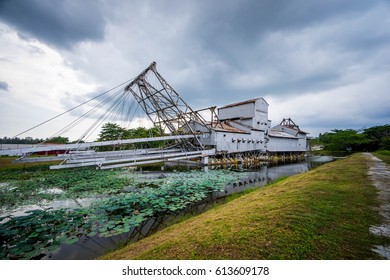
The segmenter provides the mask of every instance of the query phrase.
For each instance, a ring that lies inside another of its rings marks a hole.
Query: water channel
[[[188,214],[196,215],[205,211],[217,203],[222,201],[231,194],[238,193],[256,187],[260,188],[273,181],[281,177],[291,176],[295,174],[307,172],[309,170],[329,160],[309,161],[294,163],[287,163],[282,165],[272,166],[267,165],[251,166],[235,166],[234,170],[241,173],[240,180],[231,184],[226,185],[223,192],[217,192],[210,194],[208,198],[201,202],[190,206],[176,213],[157,217],[153,217],[144,222],[140,227],[132,228],[129,232],[110,237],[100,237],[96,236],[92,237],[83,236],[76,243],[70,244],[63,244],[58,251],[44,256],[43,259],[52,260],[62,260],[66,259],[75,260],[83,260],[94,259],[108,251],[113,250],[128,242],[139,240],[163,228],[168,224],[176,220],[181,216]],[[142,174],[151,178],[158,176],[167,172],[171,172],[169,168],[164,171],[154,171],[142,170]],[[212,167],[215,168],[224,168],[222,167]]]

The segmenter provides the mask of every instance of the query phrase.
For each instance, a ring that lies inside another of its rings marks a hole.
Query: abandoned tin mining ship
[[[193,110],[157,71],[155,61],[125,87],[115,98],[118,104],[126,98],[133,98],[153,124],[163,131],[163,136],[131,139],[118,139],[111,141],[103,141],[85,142],[81,137],[75,144],[49,145],[42,143],[41,145],[4,147],[0,150],[0,155],[16,155],[21,157],[15,162],[60,161],[62,163],[50,166],[51,169],[57,169],[90,166],[95,166],[100,169],[105,169],[135,166],[173,161],[193,161],[206,165],[268,160],[287,159],[299,159],[305,156],[307,149],[307,132],[301,130],[297,124],[290,118],[283,119],[279,124],[272,126],[268,116],[269,105],[265,99],[261,97],[219,107],[211,107],[200,110]],[[163,141],[170,144],[156,148],[130,148],[132,144],[156,142]],[[211,117],[207,121],[201,112],[205,112]],[[37,153],[46,156],[36,157]],[[105,146],[104,151],[98,149]],[[114,147],[111,151],[109,147]]]

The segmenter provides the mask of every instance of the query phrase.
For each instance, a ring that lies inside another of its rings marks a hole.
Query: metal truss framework
[[[150,66],[143,71],[138,77],[126,86],[125,91],[131,92],[146,114],[157,128],[161,129],[164,133],[168,132],[173,135],[184,134],[191,134],[195,135],[197,132],[193,130],[193,124],[196,123],[204,127],[209,131],[211,130],[206,124],[205,120],[198,112],[193,110],[165,80],[157,71],[155,61]],[[199,149],[203,149],[202,144],[195,138],[197,141],[195,148]],[[189,143],[187,140],[185,143]]]

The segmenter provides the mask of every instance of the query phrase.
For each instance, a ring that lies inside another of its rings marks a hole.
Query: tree
[[[335,129],[331,132],[327,132],[319,135],[318,141],[323,144],[325,150],[334,151],[344,151],[350,149],[353,151],[375,151],[379,149],[390,149],[390,125],[384,125],[382,126],[375,126],[370,128],[364,129],[362,133],[352,129],[341,130],[339,129]]]
[[[138,128],[127,130],[129,139],[140,138],[142,138],[157,137],[162,135],[159,129],[155,127],[154,127],[147,129],[142,127],[138,127]],[[154,141],[152,142],[147,142],[134,144],[134,147],[139,148],[153,148],[160,147],[163,145],[163,141]]]
[[[112,123],[108,122],[103,125],[98,137],[98,141],[109,141],[113,140],[124,139],[124,136],[126,136],[126,129],[125,129],[114,123]]]
[[[344,151],[348,150],[355,151],[360,151],[364,150],[366,146],[370,141],[367,136],[352,129],[348,129],[344,130],[335,129],[330,133],[325,133],[321,135],[319,139],[324,145],[324,150],[335,151]]]
[[[384,150],[390,150],[390,136],[383,138],[380,145],[379,149]]]
[[[45,142],[50,143],[65,144],[69,143],[69,139],[68,137],[56,136],[57,137],[47,138],[45,141]]]
[[[142,138],[157,137],[162,135],[159,129],[155,127],[148,129],[141,127],[130,129],[126,129],[121,127],[117,124],[113,123],[105,123],[102,128],[99,134],[98,141],[108,141],[122,139],[129,139]],[[148,142],[124,145],[124,149],[139,148],[150,148],[161,147],[164,143],[161,141],[154,141],[152,142]],[[109,148],[102,147],[98,150],[108,150]]]
[[[3,144],[35,144],[45,142],[43,141],[45,140],[36,138],[34,139],[31,137],[20,138],[16,137],[12,138],[6,137],[2,137],[4,138],[0,138],[0,143]]]
[[[388,140],[389,142],[390,132],[390,125],[384,125],[382,126],[377,126],[366,129],[365,129],[363,133],[368,136],[366,137],[371,141],[369,147],[368,145],[367,150],[371,150],[373,151],[379,149],[389,149]]]

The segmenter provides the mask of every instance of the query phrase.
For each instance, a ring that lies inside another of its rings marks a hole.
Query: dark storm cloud
[[[263,96],[270,104],[270,117],[277,123],[281,117],[291,117],[304,126],[311,128],[361,127],[367,125],[384,123],[388,118],[390,59],[390,31],[389,24],[390,4],[389,0],[276,0],[118,0],[76,1],[0,0],[0,20],[14,29],[23,41],[30,56],[44,55],[49,50],[28,40],[33,37],[50,44],[64,58],[66,65],[81,74],[85,74],[85,83],[96,81],[95,92],[85,93],[70,89],[64,98],[60,98],[63,108],[71,108],[101,93],[100,88],[110,88],[131,77],[135,77],[153,61],[157,62],[158,71],[193,109],[223,105]],[[72,45],[88,40],[97,41],[71,49]],[[4,64],[13,56],[0,57]],[[78,113],[71,111],[74,116],[84,114],[85,110]],[[12,81],[4,75],[3,80]]]
[[[105,21],[99,6],[99,2],[91,0],[86,1],[66,0],[31,0],[27,1],[21,0],[4,0],[0,2],[0,19],[9,24],[16,27],[20,31],[45,42],[60,48],[72,48],[73,45],[85,40],[99,40],[103,38]]]
[[[7,82],[3,81],[0,81],[0,90],[8,91],[9,90],[9,86]]]
[[[161,21],[153,21],[155,15],[169,23],[174,19],[184,14],[191,14],[190,20],[183,22],[184,31],[179,34],[180,38],[166,41],[151,40],[157,47],[149,55],[160,64],[169,69],[166,78],[195,108],[210,105],[222,105],[228,102],[236,102],[238,92],[241,99],[251,98],[255,96],[273,95],[286,96],[292,94],[297,95],[312,91],[327,90],[347,84],[351,81],[346,75],[351,75],[351,69],[360,69],[362,77],[367,74],[369,65],[386,67],[386,58],[381,62],[376,57],[389,43],[389,29],[384,27],[388,1],[357,1],[353,0],[313,1],[302,0],[290,1],[277,1],[225,0],[223,1],[175,1],[173,11],[161,2],[155,6],[153,2],[143,2],[148,11],[148,18],[144,18],[139,12],[133,22],[143,22],[139,27],[151,37],[158,35],[157,29],[163,32],[164,25],[160,25]],[[179,83],[177,75],[186,72],[191,73]],[[145,26],[153,27],[145,30]],[[148,55],[147,49],[144,54]]]
[[[194,17],[195,21],[195,30],[197,38],[202,40],[204,47],[214,49],[217,51],[231,54],[234,59],[243,52],[240,49],[250,49],[254,43],[261,39],[270,32],[283,31],[290,31],[317,24],[322,22],[342,15],[344,18],[366,10],[368,7],[372,7],[374,2],[379,1],[354,1],[350,0],[332,1],[314,1],[300,0],[296,1],[284,0],[279,1],[269,0],[255,1],[247,0],[245,1],[232,0],[228,1],[211,1],[203,2],[199,8],[199,17]],[[237,52],[237,46],[241,47]]]

